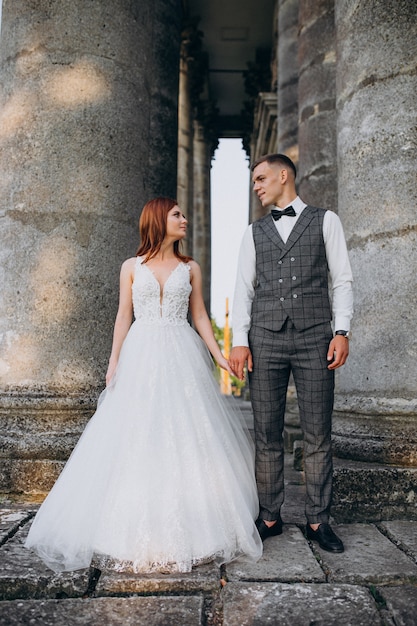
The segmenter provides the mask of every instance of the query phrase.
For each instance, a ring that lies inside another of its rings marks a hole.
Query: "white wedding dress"
[[[93,565],[137,572],[168,571],[185,572],[202,562],[213,560],[220,564],[241,557],[257,560],[262,555],[262,544],[254,523],[259,508],[254,474],[252,444],[239,416],[221,394],[214,377],[212,361],[204,343],[187,321],[188,305],[191,289],[189,264],[179,263],[166,281],[163,291],[151,270],[137,258],[132,292],[135,319],[123,344],[116,373],[110,385],[102,394],[98,406],[61,474],[33,521],[25,546],[34,550],[49,567],[56,571],[81,569]]]

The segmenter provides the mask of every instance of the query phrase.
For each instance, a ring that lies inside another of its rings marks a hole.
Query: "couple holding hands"
[[[92,565],[139,572],[185,572],[203,562],[227,563],[237,558],[260,559],[263,540],[283,532],[280,511],[284,498],[283,428],[287,388],[291,372],[297,391],[304,445],[306,537],[330,552],[343,552],[343,545],[329,524],[332,484],[331,424],[334,389],[334,370],[344,364],[349,354],[349,331],[352,314],[352,275],[342,226],[336,213],[305,204],[296,193],[296,167],[286,155],[269,154],[256,161],[251,168],[253,187],[264,207],[274,206],[273,210],[247,228],[241,245],[233,307],[233,347],[228,362],[217,345],[203,301],[201,272],[197,263],[181,252],[180,243],[186,234],[187,220],[174,200],[159,197],[145,204],[139,221],[140,243],[136,256],[123,263],[120,276],[120,296],[106,381],[107,385],[99,404],[62,472],[33,521],[25,546],[34,550],[55,571],[75,570]],[[209,352],[222,368],[242,379],[247,367],[254,418],[255,449],[239,415],[219,392]],[[188,323],[189,311],[197,333]]]

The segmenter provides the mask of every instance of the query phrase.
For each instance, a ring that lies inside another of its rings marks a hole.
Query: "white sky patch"
[[[220,327],[224,327],[226,298],[229,297],[229,311],[231,311],[239,250],[242,237],[248,224],[250,179],[249,164],[240,139],[221,139],[212,161],[211,180],[211,217],[212,221],[211,230],[212,243],[211,300],[211,313]]]

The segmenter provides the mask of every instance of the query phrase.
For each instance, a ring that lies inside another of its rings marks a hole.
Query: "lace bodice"
[[[142,323],[156,325],[182,325],[188,323],[187,318],[190,294],[192,290],[190,282],[190,266],[180,261],[166,281],[161,294],[160,285],[153,272],[146,264],[142,264],[142,258],[138,257],[136,261],[134,279],[132,290],[133,305],[135,318]]]

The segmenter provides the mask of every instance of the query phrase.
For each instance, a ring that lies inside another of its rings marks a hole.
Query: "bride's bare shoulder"
[[[200,267],[198,263],[193,259],[190,259],[188,262],[189,267],[190,265],[191,270],[196,271],[200,271]]]
[[[123,262],[122,266],[133,267],[135,266],[136,262],[139,257],[131,257]]]
[[[128,275],[133,276],[137,259],[139,257],[133,257],[126,260],[122,263],[121,270],[121,275]]]

